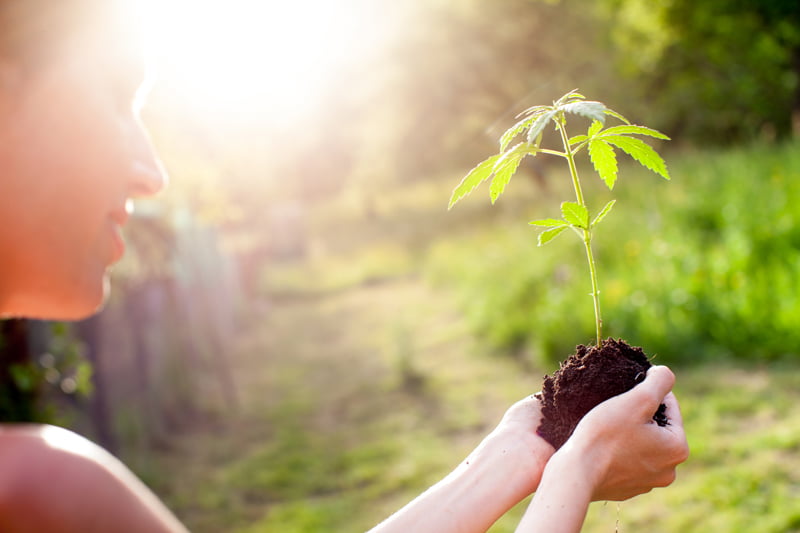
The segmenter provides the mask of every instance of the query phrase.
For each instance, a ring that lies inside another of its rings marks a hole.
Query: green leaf
[[[580,100],[584,100],[585,96],[577,92],[577,88],[564,95],[555,103],[556,107],[563,105],[569,101]]]
[[[606,108],[603,103],[594,101],[577,101],[559,106],[562,111],[579,115],[599,122],[604,123],[605,119],[605,112]]]
[[[607,203],[604,207],[591,223],[591,227],[593,227],[599,223],[611,210],[615,204],[616,200],[612,200]]]
[[[570,146],[577,144],[579,144],[591,139],[602,129],[603,125],[600,121],[593,121],[587,131],[587,135],[578,135],[571,138],[568,142]]]
[[[496,154],[486,159],[471,170],[462,180],[458,186],[454,189],[449,202],[448,209],[450,209],[462,198],[471,192],[481,183],[492,175],[494,170],[494,166],[503,154]]]
[[[528,223],[531,225],[541,226],[548,227],[557,227],[569,225],[566,221],[558,219],[549,218],[547,219],[535,220]]]
[[[637,138],[622,136],[610,136],[603,137],[604,141],[618,147],[645,167],[669,180],[670,178],[665,162],[655,150],[643,141]]]
[[[18,364],[14,364],[9,367],[9,372],[15,385],[20,391],[29,392],[35,388],[37,383],[36,372],[30,365]]]
[[[623,126],[617,126],[606,129],[601,133],[604,135],[624,135],[639,134],[665,140],[670,140],[669,137],[658,131],[647,127],[636,125],[625,125]]]
[[[588,210],[583,206],[577,203],[571,202],[563,202],[561,205],[561,210],[565,221],[574,226],[582,228],[588,229],[589,217]]]
[[[630,124],[630,123],[625,117],[618,113],[610,109],[606,108],[605,113],[606,114],[614,117],[620,120],[626,124]]]
[[[569,226],[562,226],[546,230],[539,234],[538,239],[538,246],[542,246],[546,244],[562,233]]]
[[[568,142],[570,146],[581,143],[588,139],[588,135],[578,135],[571,138],[570,138]]]
[[[596,138],[589,142],[589,151],[590,159],[595,169],[606,184],[609,189],[613,189],[617,176],[618,167],[617,166],[616,155],[612,147],[604,140]]]
[[[537,105],[526,109],[515,116],[515,118],[519,118],[523,116],[531,115],[535,114],[537,115],[551,108],[550,106],[541,105]]]
[[[603,125],[604,124],[599,121],[593,121],[587,131],[587,135],[590,137],[594,137],[602,129]]]
[[[526,143],[519,143],[504,153],[500,159],[495,163],[493,171],[494,175],[490,187],[490,196],[492,204],[496,203],[497,198],[502,194],[506,186],[517,169],[523,157],[529,153],[530,144]]]
[[[500,151],[504,152],[512,140],[519,134],[528,127],[536,120],[535,116],[531,117],[528,117],[518,122],[503,134],[500,139]]]
[[[75,392],[82,396],[88,396],[92,394],[94,387],[92,379],[93,369],[92,365],[87,361],[83,361],[78,364],[75,373],[75,379],[77,386]]]
[[[527,138],[529,143],[533,144],[537,144],[537,140],[543,131],[548,122],[556,115],[557,111],[552,109],[540,115],[531,126],[528,132]]]

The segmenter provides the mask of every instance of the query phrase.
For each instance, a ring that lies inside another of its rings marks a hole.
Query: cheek
[[[96,114],[93,122],[50,120],[50,129],[34,131],[13,154],[13,164],[3,165],[4,169],[11,167],[12,172],[4,175],[4,180],[13,190],[0,201],[0,225],[14,230],[0,234],[0,251],[14,255],[16,267],[3,269],[3,273],[31,301],[37,302],[29,312],[34,315],[63,318],[86,316],[102,303],[105,293],[106,271],[112,256],[112,229],[109,216],[111,211],[124,204],[126,193],[121,177],[124,170],[124,144],[119,121],[112,116],[100,121]]]

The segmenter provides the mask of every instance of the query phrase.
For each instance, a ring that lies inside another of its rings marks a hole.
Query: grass
[[[402,279],[318,296],[282,300],[259,324],[258,331],[236,349],[238,385],[245,407],[219,424],[177,439],[174,450],[159,457],[161,471],[180,472],[189,465],[191,475],[161,476],[155,484],[193,531],[364,531],[398,508],[461,461],[499,419],[506,407],[534,387],[539,376],[516,372],[514,362],[476,358],[466,328],[445,298],[434,298],[418,280]],[[485,387],[483,383],[503,381],[503,387]]]
[[[552,194],[515,177],[510,186],[524,190],[509,197],[532,199],[485,209],[479,198],[469,198],[454,219],[435,212],[433,197],[445,203],[449,192],[443,181],[415,185],[410,193],[391,197],[379,205],[378,229],[357,214],[328,213],[339,225],[316,222],[324,250],[305,262],[272,269],[262,281],[270,304],[251,319],[231,353],[242,403],[174,440],[139,470],[194,532],[349,532],[366,530],[449,472],[490,430],[510,404],[536,390],[555,364],[537,351],[566,356],[575,344],[592,339],[591,315],[585,288],[569,289],[582,276],[554,259],[565,257],[561,250],[535,248],[535,234],[524,222],[544,216],[535,205],[536,194]],[[789,304],[777,306],[776,324],[768,325],[760,303],[741,298],[768,290],[768,270],[752,275],[741,266],[754,249],[770,251],[767,265],[779,266],[794,253],[795,222],[778,192],[793,193],[797,162],[787,162],[791,149],[717,153],[709,160],[686,153],[669,189],[671,196],[657,199],[655,209],[635,211],[650,234],[624,237],[617,247],[622,265],[601,273],[609,317],[620,315],[610,333],[626,332],[655,343],[660,331],[641,332],[642,321],[665,322],[689,357],[673,358],[668,350],[658,350],[658,361],[673,366],[692,453],[674,484],[622,504],[593,503],[584,531],[651,531],[800,532],[800,415],[794,407],[800,400],[800,367],[792,337],[781,336],[795,323]],[[776,337],[769,353],[785,352],[785,358],[733,358],[716,343],[726,332],[763,326]],[[688,204],[686,173],[709,184],[723,173],[728,179],[738,169],[770,176],[776,189],[751,183],[738,189],[733,181],[712,196],[722,208]],[[743,215],[737,224],[719,222],[713,214],[742,212],[741,194],[749,201],[759,194],[773,199],[759,216],[777,213],[776,224],[752,238],[759,217]],[[664,208],[678,204],[705,244],[700,255],[696,239],[678,239],[682,228],[668,229]],[[715,288],[723,305],[709,310],[698,303],[702,284]],[[493,526],[491,533],[512,532],[524,506],[520,506]],[[692,349],[691,336],[707,326],[715,329]],[[691,285],[658,285],[664,278],[691,280]],[[781,273],[774,277],[785,290],[794,287]],[[618,212],[607,220],[631,226]],[[750,284],[746,291],[736,291],[736,283]],[[740,328],[742,317],[753,321]]]
[[[174,450],[160,457],[163,474],[157,488],[194,532],[338,532],[366,530],[447,473],[496,423],[508,405],[538,388],[542,370],[523,370],[515,361],[480,353],[446,294],[431,291],[418,281],[406,279],[277,304],[252,336],[236,349],[239,385],[246,407],[214,425],[177,439]],[[800,489],[800,416],[794,407],[800,399],[800,367],[784,363],[775,367],[733,364],[679,368],[676,391],[681,401],[693,456],[679,470],[678,482],[621,505],[594,503],[587,520],[586,531],[612,531],[618,519],[621,531],[787,531],[800,530],[800,512],[793,503]],[[521,507],[491,528],[493,533],[513,532]],[[407,381],[398,357],[406,349],[416,381]],[[411,348],[401,348],[397,336],[407,331]]]
[[[709,358],[772,361],[793,356],[800,341],[800,278],[795,274],[800,266],[800,213],[794,208],[800,200],[800,160],[797,142],[778,146],[757,146],[726,152],[678,153],[669,158],[673,183],[658,180],[635,166],[620,168],[630,178],[613,191],[620,203],[599,229],[596,243],[606,335],[621,336],[672,363],[705,360]],[[430,260],[434,280],[462,293],[463,306],[474,330],[485,338],[489,346],[503,352],[524,352],[540,363],[551,364],[563,354],[563,325],[566,318],[582,342],[592,340],[588,277],[582,270],[579,246],[562,238],[545,248],[536,247],[526,221],[551,214],[529,193],[529,209],[516,211],[514,223],[486,224],[481,219],[472,222],[481,232],[438,243]],[[567,196],[565,176],[556,174],[550,176]],[[599,196],[600,206],[608,198]]]

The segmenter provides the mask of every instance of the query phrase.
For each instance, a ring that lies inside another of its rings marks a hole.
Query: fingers
[[[665,366],[652,366],[648,371],[645,380],[642,384],[646,384],[649,389],[656,397],[660,404],[666,396],[671,390],[675,382],[675,377],[671,370]]]
[[[504,414],[498,427],[514,427],[523,428],[527,431],[534,433],[541,422],[542,415],[541,410],[541,401],[534,395],[530,396],[518,401],[509,408]]]
[[[683,426],[682,416],[678,401],[674,394],[671,392],[664,397],[663,402],[666,406],[666,415],[672,425],[677,425],[681,427]]]
[[[535,414],[539,412],[541,408],[541,400],[535,395],[531,395],[516,402],[506,411],[505,418],[520,416],[530,416],[531,414]]]
[[[648,371],[645,380],[626,393],[624,395],[630,395],[633,402],[637,407],[637,412],[649,419],[661,403],[663,403],[675,382],[675,377],[671,370],[665,366],[653,366]]]
[[[669,420],[669,425],[666,427],[674,437],[671,453],[675,467],[689,458],[690,451],[683,424],[681,412],[676,397],[671,392],[663,399],[667,407],[666,414]]]

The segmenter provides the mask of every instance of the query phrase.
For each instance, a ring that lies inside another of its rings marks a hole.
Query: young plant
[[[524,158],[544,154],[563,158],[568,166],[576,198],[575,202],[566,201],[561,204],[561,218],[534,220],[529,224],[546,228],[538,237],[539,246],[546,244],[569,228],[582,240],[586,254],[591,282],[596,331],[596,345],[600,347],[602,340],[602,322],[596,264],[592,249],[594,230],[614,206],[616,200],[610,201],[592,217],[584,195],[574,158],[585,148],[597,173],[611,191],[615,186],[618,170],[615,148],[623,151],[645,167],[666,179],[670,179],[665,162],[655,150],[635,135],[641,135],[669,141],[667,136],[648,127],[632,124],[618,113],[608,108],[601,102],[585,100],[584,96],[572,90],[549,106],[543,105],[531,107],[516,117],[521,119],[501,136],[499,153],[487,158],[468,173],[454,190],[450,199],[449,209],[483,182],[491,178],[490,195],[492,205],[503,192]],[[567,115],[576,115],[592,120],[586,134],[570,137],[567,131]],[[551,122],[561,139],[561,149],[546,148],[542,145],[543,133]],[[607,116],[615,118],[623,124],[609,127],[605,125]],[[522,134],[525,140],[511,146],[511,142]]]

